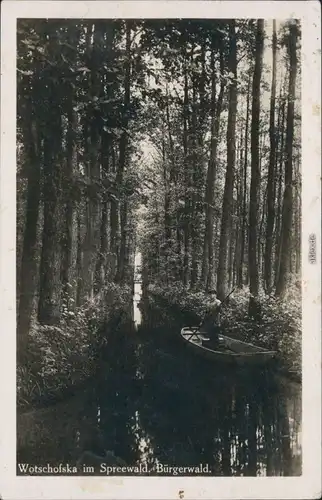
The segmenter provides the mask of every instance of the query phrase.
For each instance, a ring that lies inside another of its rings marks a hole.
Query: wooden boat
[[[215,362],[219,362],[242,365],[252,365],[256,366],[265,364],[276,356],[276,351],[270,351],[252,344],[240,341],[223,335],[219,335],[219,346],[216,350],[206,346],[210,339],[209,339],[196,328],[192,327],[183,327],[181,331],[181,337],[188,347],[198,355]]]

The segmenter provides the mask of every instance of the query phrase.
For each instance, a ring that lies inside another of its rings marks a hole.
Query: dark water
[[[149,474],[156,474],[157,463],[159,474],[163,463],[165,472],[169,471],[166,466],[182,467],[203,465],[205,473],[217,476],[301,475],[301,386],[292,382],[255,372],[235,372],[225,373],[202,361],[193,358],[175,342],[155,340],[153,334],[142,337],[131,331],[110,339],[94,381],[84,390],[71,399],[54,407],[18,416],[18,462],[40,465],[74,464],[85,449],[102,456],[107,449],[130,465],[146,464]],[[139,311],[135,308],[134,319],[140,323]],[[94,472],[100,474],[98,465]]]

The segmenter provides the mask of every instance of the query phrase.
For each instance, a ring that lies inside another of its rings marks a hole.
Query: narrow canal
[[[138,306],[141,296],[141,285],[136,282],[133,305],[133,320],[136,326],[109,339],[95,377],[86,388],[67,401],[46,409],[27,413],[19,417],[19,428],[24,429],[18,441],[18,474],[22,464],[36,465],[49,464],[53,466],[63,463],[73,465],[77,463],[85,450],[102,457],[105,453],[117,463],[125,463],[131,466],[144,466],[144,474],[173,474],[171,467],[196,467],[202,464],[200,475],[227,476],[273,476],[301,474],[301,386],[282,378],[275,378],[249,372],[229,374],[192,357],[177,343],[168,341],[170,336],[144,328],[140,334],[141,313]],[[97,465],[94,474],[103,475]]]

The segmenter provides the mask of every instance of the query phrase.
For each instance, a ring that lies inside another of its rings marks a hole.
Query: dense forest
[[[34,19],[18,21],[17,32],[17,324],[18,354],[23,363],[30,341],[45,332],[47,364],[53,350],[49,334],[73,336],[73,351],[87,324],[107,309],[124,308],[131,294],[136,251],[141,251],[144,279],[159,290],[185,290],[196,294],[215,289],[221,300],[233,289],[247,291],[248,313],[253,318],[260,313],[262,296],[271,297],[280,304],[300,281],[301,259],[301,206],[300,27],[297,21],[230,20]]]
[[[215,285],[221,299],[235,284],[239,287],[249,284],[251,292],[255,298],[261,286],[268,293],[285,294],[289,277],[300,272],[300,140],[298,44],[299,34],[297,24],[282,25],[278,34],[275,23],[265,28],[263,21],[232,22],[191,26],[189,32],[189,45],[184,39],[184,31],[167,33],[168,27],[161,28],[154,55],[161,61],[161,89],[156,89],[158,97],[150,112],[151,123],[149,137],[154,150],[150,157],[154,160],[150,169],[157,178],[157,189],[151,190],[144,230],[145,250],[150,274],[168,282],[181,280],[185,286],[210,289]],[[154,29],[151,44],[156,37]]]

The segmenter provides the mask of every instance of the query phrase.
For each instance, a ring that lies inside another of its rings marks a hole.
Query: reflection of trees
[[[289,393],[289,384],[284,389],[258,374],[226,373],[188,355],[185,350],[171,345],[161,351],[156,349],[154,340],[140,344],[136,343],[134,334],[116,332],[109,337],[108,342],[101,354],[94,386],[89,388],[78,403],[69,402],[41,417],[41,434],[35,446],[20,455],[26,456],[29,463],[73,461],[86,449],[103,456],[105,450],[110,450],[130,464],[142,462],[151,468],[157,460],[164,464],[180,466],[208,464],[213,475],[235,476],[244,475],[291,475],[300,472],[300,455],[299,442],[301,401],[298,394]]]
[[[284,476],[300,474],[301,464],[296,462],[298,462],[300,457],[301,451],[298,445],[298,437],[300,430],[300,426],[296,426],[296,423],[300,421],[301,400],[300,395],[300,387],[296,388],[296,393],[292,393],[291,384],[287,384],[285,388],[282,384],[280,386],[276,385],[274,392],[266,397],[265,406],[266,410],[263,413],[264,429],[264,434],[266,449],[266,472],[267,476],[286,475]],[[295,401],[297,404],[288,405],[289,401]],[[295,425],[291,429],[290,422],[291,420]],[[292,437],[295,444],[292,450]],[[292,432],[295,434],[293,439]]]
[[[280,438],[281,458],[282,464],[282,474],[286,476],[291,475],[292,469],[292,456],[290,444],[290,432],[289,419],[284,398],[280,398],[279,405],[279,411],[280,429],[281,433]]]
[[[295,443],[298,430],[295,425],[290,429],[290,417],[293,409],[287,405],[287,400],[277,385],[270,378],[258,373],[226,374],[221,370],[217,372],[203,362],[194,361],[187,353],[168,346],[168,352],[159,352],[152,340],[134,348],[129,346],[129,339],[117,341],[110,350],[109,371],[103,376],[100,400],[101,416],[100,428],[104,430],[106,440],[114,444],[112,449],[123,458],[132,463],[137,460],[152,466],[156,460],[171,465],[196,465],[208,463],[213,475],[289,475],[293,473],[294,459],[290,440]]]
[[[196,383],[186,369],[184,360],[167,356],[159,356],[147,348],[144,354],[144,377],[145,381],[140,412],[142,425],[149,436],[155,452],[156,459],[163,463],[171,465],[198,465],[200,461],[200,456],[203,452],[207,452],[208,441],[208,431],[203,427],[202,412],[207,413],[205,402],[196,389]]]
[[[100,413],[99,425],[100,435],[104,444],[104,448],[113,450],[115,454],[123,459],[130,464],[136,463],[137,457],[135,443],[132,428],[136,407],[135,402],[138,389],[135,378],[136,370],[136,366],[135,347],[129,334],[117,332],[117,334],[111,336],[106,346],[104,357],[104,363],[100,366],[95,393],[96,397],[96,405],[99,409]]]
[[[296,405],[288,405],[289,400],[287,399],[286,394],[283,392],[279,394],[279,399],[277,409],[279,425],[279,431],[278,435],[281,465],[280,464],[281,474],[286,476],[291,475],[296,475],[301,474],[301,462],[298,451],[294,445],[296,443],[299,430],[297,425],[299,418],[298,411],[300,414],[300,408],[296,407]],[[292,422],[292,426],[291,428],[290,422]]]
[[[280,397],[276,385],[267,377],[258,373],[251,375],[232,374],[225,378],[224,374],[212,372],[214,377],[202,373],[201,364],[196,371],[192,365],[188,366],[180,356],[174,360],[170,357],[155,358],[151,344],[148,352],[142,354],[144,378],[147,382],[142,399],[141,410],[141,423],[150,437],[151,445],[155,450],[158,460],[167,464],[184,465],[197,465],[201,462],[208,463],[214,475],[287,475],[291,473],[292,459],[290,452],[290,431],[288,425],[287,409]],[[180,373],[178,366],[183,367]]]
[[[257,465],[257,430],[259,407],[259,403],[256,388],[250,380],[245,380],[237,381],[237,378],[232,384],[231,391],[225,402],[221,409],[222,414],[220,430],[222,454],[221,467],[221,471],[223,475],[256,475]]]
[[[158,454],[168,463],[178,460],[184,456],[186,461],[198,462],[206,460],[211,465],[214,474],[233,475],[288,475],[294,473],[294,463],[299,447],[297,440],[299,430],[296,418],[290,416],[296,411],[281,396],[283,391],[274,380],[271,374],[245,371],[243,375],[233,373],[226,380],[224,375],[219,369],[217,374],[211,365],[206,366],[203,360],[175,352],[173,345],[168,345],[168,350],[175,353],[175,361],[155,360],[152,346],[149,354],[143,356],[148,387],[145,391],[143,406],[146,406],[141,415],[142,424],[148,428],[155,447],[164,450]],[[149,311],[145,311],[143,323],[150,327],[153,322]],[[301,405],[299,394],[288,397]],[[180,365],[185,367],[181,373],[172,365]],[[190,358],[190,367],[186,362]],[[290,417],[293,424],[290,429]]]
[[[80,405],[75,406],[72,401],[66,403],[59,413],[59,417],[53,420],[60,423],[59,431],[55,431],[55,422],[51,422],[51,429],[55,436],[54,450],[55,462],[70,461],[75,463],[83,451],[87,450],[101,456],[105,455],[105,450],[111,450],[118,456],[124,458],[130,465],[138,459],[132,429],[138,394],[138,387],[135,380],[136,366],[136,359],[130,333],[126,332],[115,331],[108,339],[103,351],[101,352],[95,378],[83,397]],[[48,459],[48,446],[47,451],[43,453],[44,458]]]

